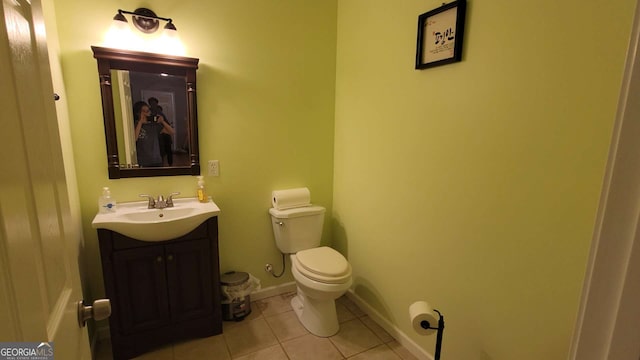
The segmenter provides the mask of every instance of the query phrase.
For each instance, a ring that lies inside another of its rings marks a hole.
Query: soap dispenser
[[[199,202],[204,203],[208,202],[208,197],[207,197],[205,189],[203,176],[198,176],[197,179],[198,177],[196,196]]]
[[[116,204],[115,200],[111,197],[110,189],[107,187],[103,187],[102,195],[100,196],[98,201],[99,209],[99,213],[110,213],[115,212],[116,208]]]

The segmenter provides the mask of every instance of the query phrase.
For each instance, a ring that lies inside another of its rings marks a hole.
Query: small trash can
[[[220,280],[221,278],[222,306],[222,319],[228,321],[240,321],[242,320],[251,313],[250,294],[253,288],[252,284],[249,281],[250,277],[248,273],[244,272],[239,272],[231,271],[221,275]]]

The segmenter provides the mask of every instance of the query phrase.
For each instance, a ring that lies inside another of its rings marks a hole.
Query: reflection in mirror
[[[91,47],[97,61],[102,99],[109,178],[158,176],[173,175],[199,175],[200,171],[199,161],[196,96],[196,71],[199,59],[96,47]]]
[[[149,105],[151,110],[151,116],[162,115],[164,119],[174,130],[174,134],[161,133],[159,140],[159,149],[164,167],[189,166],[189,139],[187,109],[187,98],[185,93],[186,83],[184,77],[165,74],[154,74],[123,70],[111,70],[112,88],[114,103],[114,111],[120,167],[133,168],[142,166],[138,158],[136,149],[135,126],[137,121],[134,117],[133,104],[142,101]],[[152,100],[157,98],[157,104]]]

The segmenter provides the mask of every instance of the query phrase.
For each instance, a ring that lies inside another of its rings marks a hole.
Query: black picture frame
[[[417,46],[415,64],[415,69],[424,69],[447,64],[461,61],[462,57],[462,53],[466,10],[466,0],[457,0],[422,14],[418,16]]]

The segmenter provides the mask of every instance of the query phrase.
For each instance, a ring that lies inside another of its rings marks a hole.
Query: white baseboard
[[[428,353],[397,327],[382,316],[381,316],[379,312],[372,307],[350,289],[349,289],[345,295],[352,301],[373,320],[395,339],[413,355],[419,359],[428,360],[433,360],[432,355]]]
[[[296,286],[295,281],[291,282],[265,288],[252,292],[250,296],[252,301],[266,298],[282,294],[296,291]]]

